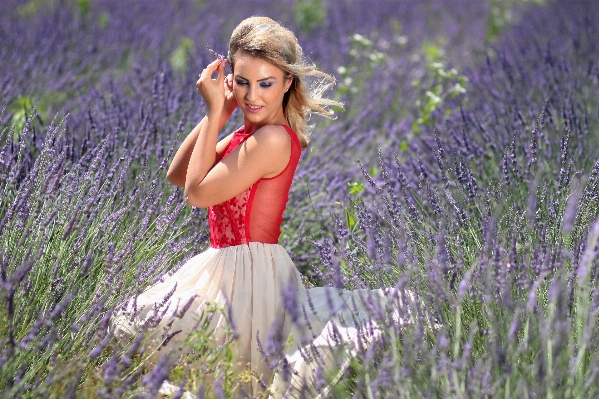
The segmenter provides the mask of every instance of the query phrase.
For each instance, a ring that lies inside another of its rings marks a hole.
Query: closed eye
[[[271,82],[267,81],[265,82],[259,82],[259,86],[263,88],[267,88],[271,87],[274,83],[275,82]],[[249,83],[249,82],[245,80],[241,79],[236,79],[235,81],[237,85],[243,85],[241,86],[248,85]]]

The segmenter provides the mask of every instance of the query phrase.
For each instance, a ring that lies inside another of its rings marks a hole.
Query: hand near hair
[[[210,148],[208,158],[220,159],[225,151],[231,136],[224,139],[216,146],[216,137],[236,107],[237,103],[232,91],[232,74],[225,79],[224,74],[225,69],[220,60],[216,60],[205,68],[196,83],[196,87],[206,102],[208,110],[207,114],[190,133],[177,151],[167,173],[167,179],[177,186],[185,187],[191,155],[196,144],[201,135],[201,131],[206,129],[209,115],[212,121],[218,121],[218,126],[212,127],[211,140],[215,141],[205,145]],[[212,79],[212,74],[218,70],[218,79]],[[212,159],[210,166],[215,163]]]
[[[233,111],[237,108],[238,104],[233,92],[233,76],[234,75],[230,74],[226,76],[224,82],[225,100],[223,113],[227,115],[227,117],[230,116]]]
[[[225,85],[225,68],[223,63],[217,59],[211,63],[202,71],[196,84],[198,91],[202,96],[207,105],[208,113],[214,113],[214,115],[220,115],[224,108],[226,97],[223,87]],[[218,72],[216,79],[212,79],[212,75],[214,72]]]

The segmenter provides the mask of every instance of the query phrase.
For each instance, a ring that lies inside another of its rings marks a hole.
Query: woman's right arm
[[[206,116],[200,122],[190,133],[180,146],[175,155],[167,173],[167,180],[176,185],[181,187],[185,187],[186,176],[190,158],[196,142],[203,125],[206,123]],[[232,134],[219,141],[215,148],[216,154],[216,163],[221,158],[232,137]],[[230,115],[230,114],[227,115],[223,110],[223,114],[221,117],[221,121],[219,125],[219,131],[221,130]]]
[[[202,130],[203,125],[207,123],[207,117],[204,117],[196,127],[194,128],[183,142],[175,155],[167,173],[167,179],[172,183],[181,187],[185,187],[186,177],[190,158],[199,135]],[[218,131],[220,131],[237,106],[235,99],[232,93],[232,76],[230,75],[225,82],[225,104],[219,122]],[[232,134],[219,141],[215,147],[216,157],[216,163],[221,159],[232,137]]]

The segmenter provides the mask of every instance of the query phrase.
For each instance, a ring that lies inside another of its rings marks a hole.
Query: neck
[[[260,128],[267,125],[289,125],[284,115],[282,107],[280,111],[274,117],[270,118],[257,122],[252,121],[244,117],[244,127],[246,133],[252,133],[256,131]]]

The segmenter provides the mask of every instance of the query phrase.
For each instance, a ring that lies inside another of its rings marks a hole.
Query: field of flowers
[[[329,396],[341,398],[462,398],[467,397],[586,398],[599,396],[599,260],[599,3],[593,0],[514,1],[484,0],[324,0],[242,1],[2,0],[0,10],[0,398],[154,397],[165,378],[196,397],[231,397],[240,377],[231,373],[228,345],[212,346],[210,332],[200,329],[193,336],[196,353],[176,362],[166,357],[151,363],[143,347],[144,333],[120,351],[113,351],[107,325],[115,308],[209,245],[205,212],[184,205],[181,191],[166,181],[165,171],[178,144],[205,112],[195,85],[197,75],[212,58],[204,43],[224,54],[231,31],[240,20],[251,15],[268,15],[295,31],[309,59],[339,80],[331,95],[346,103],[335,121],[316,119],[311,145],[302,156],[286,213],[281,240],[310,286],[411,289],[423,306],[410,309],[417,322],[400,326],[382,309],[372,309],[372,317],[383,329],[380,337],[359,353]],[[224,131],[237,127],[243,118],[236,112]],[[319,373],[315,386],[326,383],[327,373]],[[429,312],[434,318],[433,326],[423,321]]]

